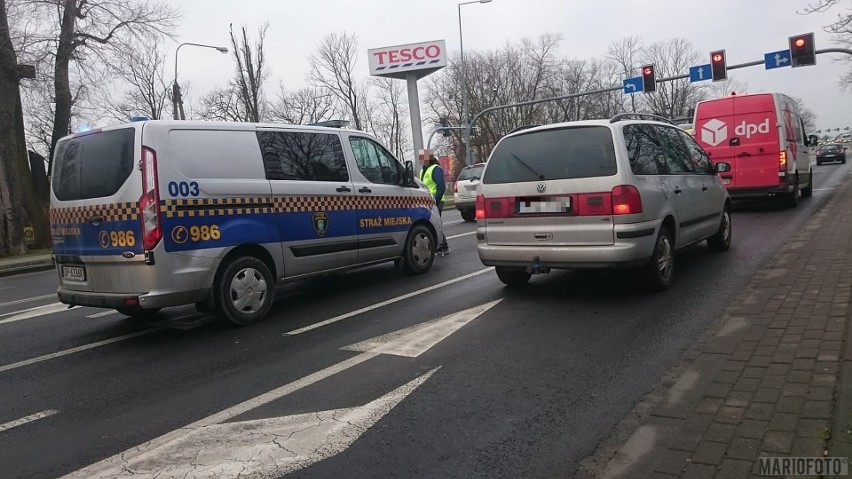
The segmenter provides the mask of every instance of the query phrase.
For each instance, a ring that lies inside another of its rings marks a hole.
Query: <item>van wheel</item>
[[[518,287],[527,285],[532,275],[525,270],[518,268],[495,267],[496,274],[501,281],[508,286],[513,287]]]
[[[404,270],[411,274],[422,274],[429,271],[434,261],[436,249],[436,243],[429,229],[422,225],[415,225],[409,233],[405,243],[402,258]]]
[[[812,197],[813,193],[813,172],[811,169],[809,176],[809,182],[807,187],[801,191],[801,196],[805,198],[807,198]]]
[[[671,284],[673,280],[674,266],[674,248],[671,234],[666,226],[662,226],[658,235],[650,262],[644,268],[642,282],[650,291],[661,291],[667,289]]]
[[[711,250],[720,251],[727,251],[730,247],[731,243],[732,225],[731,220],[730,207],[726,205],[723,211],[719,229],[715,234],[707,239],[708,246]]]
[[[216,309],[219,316],[232,324],[240,326],[250,325],[259,321],[265,317],[271,306],[274,293],[274,284],[271,272],[265,263],[256,257],[247,256],[237,258],[230,262],[217,278],[214,287],[216,295]]]
[[[797,207],[800,201],[801,195],[801,191],[799,188],[799,177],[797,172],[794,178],[794,191],[791,193],[785,196],[784,201],[787,207],[792,208]]]
[[[126,316],[136,319],[148,319],[152,318],[157,315],[161,308],[147,309],[143,309],[138,306],[130,306],[128,307],[116,308],[116,311]]]
[[[461,216],[464,221],[469,222],[475,221],[476,217],[476,214],[474,209],[464,209],[462,210],[461,211]]]

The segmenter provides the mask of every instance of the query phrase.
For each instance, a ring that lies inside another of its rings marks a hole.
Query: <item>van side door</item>
[[[701,236],[709,236],[718,231],[724,206],[726,194],[720,179],[716,173],[712,163],[706,153],[690,135],[681,131],[680,135],[689,153],[695,172],[699,179],[701,188],[702,224]]]
[[[696,175],[687,150],[679,135],[678,128],[659,125],[653,125],[659,135],[665,153],[669,174],[666,180],[671,190],[677,207],[678,215],[679,238],[676,238],[676,246],[680,247],[697,241],[702,238],[703,207],[702,200],[701,179]]]
[[[353,188],[343,151],[340,135],[336,133],[271,129],[257,130],[257,136],[263,158],[266,174],[271,186],[274,209],[283,248],[285,276],[290,277],[340,268],[353,265],[357,258],[357,214]]]

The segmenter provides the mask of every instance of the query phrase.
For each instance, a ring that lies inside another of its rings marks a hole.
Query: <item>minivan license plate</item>
[[[544,198],[519,198],[517,202],[518,214],[566,214],[571,213],[571,196],[564,197]]]
[[[64,264],[61,268],[61,276],[63,280],[78,281],[83,282],[86,278],[85,271],[85,267],[81,266],[64,266]]]

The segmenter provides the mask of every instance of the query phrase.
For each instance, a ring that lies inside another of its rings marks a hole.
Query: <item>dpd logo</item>
[[[749,124],[744,121],[739,124],[735,129],[735,134],[739,136],[744,136],[748,138],[758,133],[763,134],[769,133],[770,123],[769,117],[761,123],[757,124]]]
[[[701,140],[705,143],[711,146],[716,146],[720,144],[728,138],[728,127],[724,122],[718,119],[711,119],[704,124],[701,128]]]

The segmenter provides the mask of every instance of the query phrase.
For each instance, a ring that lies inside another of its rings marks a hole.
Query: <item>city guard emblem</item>
[[[316,233],[319,237],[323,237],[326,233],[328,228],[328,217],[327,212],[321,211],[319,212],[314,212],[312,220],[313,226]]]

